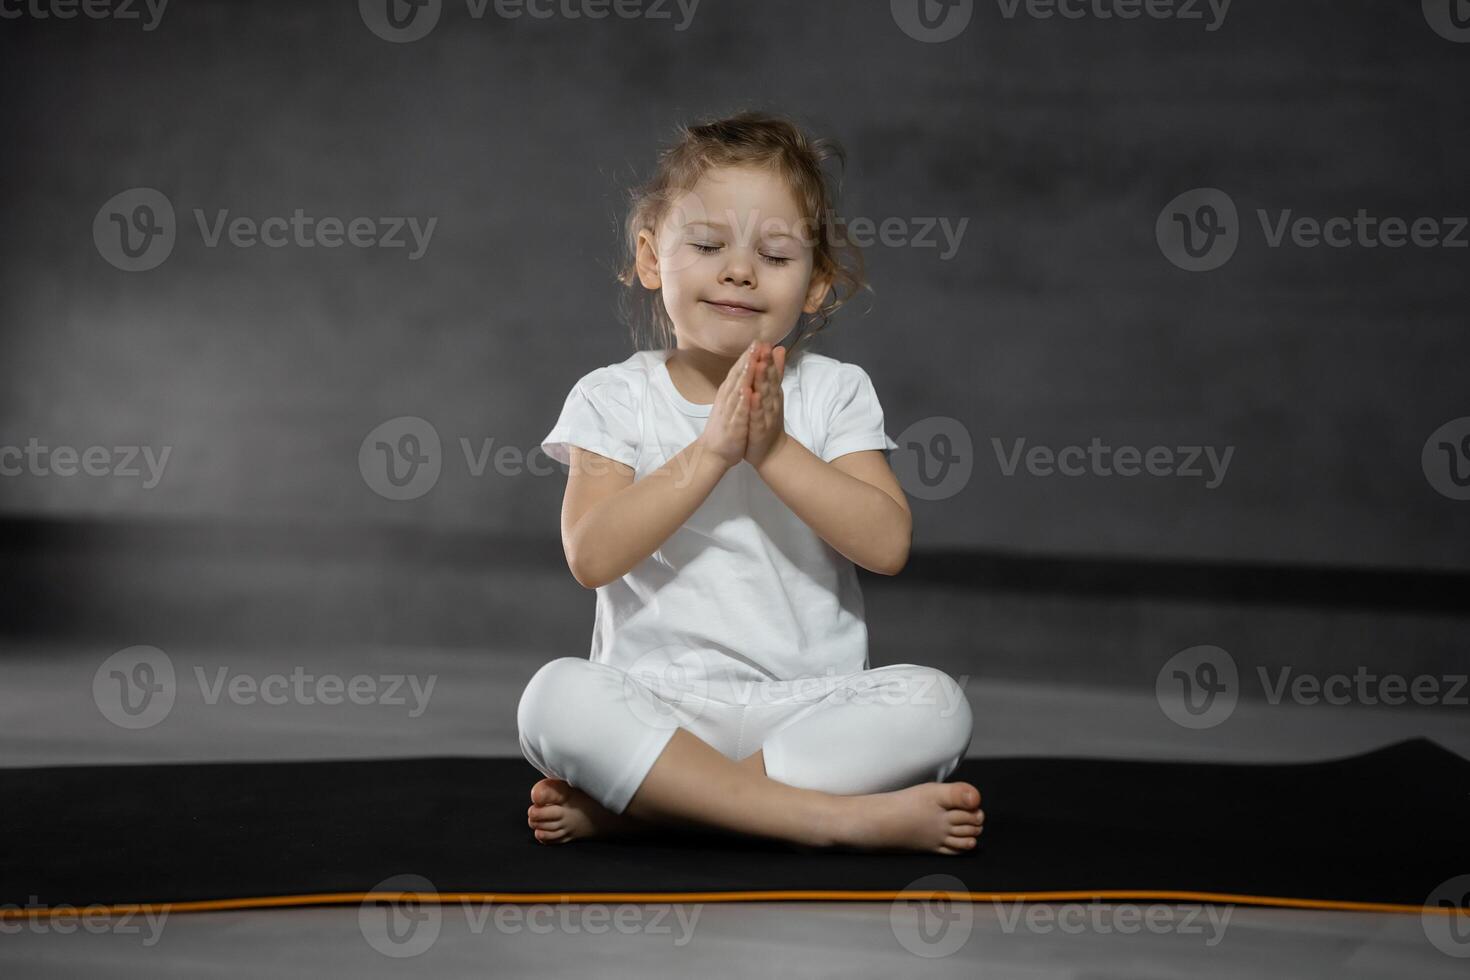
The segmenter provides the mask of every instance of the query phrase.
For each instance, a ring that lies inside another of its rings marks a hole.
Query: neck
[[[739,356],[731,357],[701,348],[678,346],[670,355],[667,362],[669,368],[679,370],[685,377],[702,380],[707,388],[705,392],[713,401],[713,395],[723,383]]]
[[[702,379],[708,386],[708,395],[713,401],[713,395],[724,381],[733,365],[739,358],[739,354],[731,357],[699,347],[677,345],[666,362],[669,369],[678,371],[684,376],[693,379]],[[801,335],[794,329],[774,345],[786,345],[789,366],[794,340]]]

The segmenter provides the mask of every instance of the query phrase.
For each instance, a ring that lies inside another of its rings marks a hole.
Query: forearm
[[[724,460],[695,441],[670,459],[663,466],[589,508],[578,521],[564,544],[577,581],[588,588],[595,588],[619,578],[652,554],[696,511],[728,469]]]
[[[823,461],[795,439],[787,437],[757,466],[757,471],[774,493],[804,522],[828,544],[857,565],[879,574],[896,574],[907,560],[911,539],[912,519],[908,511],[881,489],[856,478]]]

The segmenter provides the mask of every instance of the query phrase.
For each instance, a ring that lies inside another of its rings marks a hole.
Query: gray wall
[[[1268,248],[1254,211],[1438,218],[1469,214],[1470,47],[1432,32],[1417,1],[1237,0],[1217,31],[1198,21],[1005,18],[995,3],[977,3],[969,27],[944,44],[911,39],[883,3],[702,0],[686,30],[667,20],[476,19],[452,2],[427,38],[397,45],[373,35],[353,4],[173,1],[154,30],[112,20],[1,21],[0,445],[172,446],[164,478],[0,477],[0,513],[13,517],[170,518],[355,527],[391,524],[556,536],[562,476],[469,474],[457,440],[535,447],[577,376],[630,353],[611,275],[623,187],[644,172],[674,121],[751,105],[792,112],[848,146],[847,215],[969,220],[956,255],[944,261],[936,248],[870,247],[871,312],[838,318],[825,352],[866,366],[886,407],[890,435],[932,415],[958,419],[974,441],[973,477],[959,494],[914,504],[919,547],[1451,568],[1470,568],[1470,505],[1435,492],[1420,465],[1421,447],[1441,423],[1470,414],[1467,248]],[[1236,447],[1226,479],[1210,491],[1198,479],[1001,476],[990,439],[1085,445],[1094,435],[1111,444]],[[423,259],[399,249],[206,248],[191,212],[439,219]],[[444,440],[443,473],[432,491],[413,501],[389,501],[369,490],[357,466],[358,445],[379,422],[405,414],[429,419]],[[92,219],[113,194],[140,185],[162,191],[178,212],[178,242],[162,266],[133,274],[109,266],[92,242]],[[1226,190],[1242,215],[1238,251],[1217,270],[1188,273],[1167,261],[1155,239],[1155,221],[1170,198],[1197,186]]]

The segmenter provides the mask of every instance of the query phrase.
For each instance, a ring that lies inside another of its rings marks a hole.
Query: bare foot
[[[544,778],[533,786],[531,792],[532,803],[528,810],[528,823],[540,843],[563,843],[588,837],[621,836],[643,832],[649,828],[648,823],[625,814],[614,814],[583,791],[560,779]]]
[[[981,795],[973,785],[965,782],[942,783],[930,782],[887,793],[843,797],[844,802],[834,828],[834,846],[863,850],[916,850],[955,854],[973,851],[983,830],[984,812],[980,809]]]

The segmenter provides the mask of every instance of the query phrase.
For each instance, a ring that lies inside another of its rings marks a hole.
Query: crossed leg
[[[782,840],[799,846],[921,850],[957,855],[973,848],[985,822],[978,790],[970,784],[939,782],[957,765],[970,739],[970,712],[957,685],[939,672],[907,665],[865,672],[865,680],[879,680],[878,691],[905,691],[890,705],[849,701],[812,705],[767,739],[766,746],[778,750],[782,774],[793,782],[831,785],[837,793],[780,781],[768,775],[768,756],[763,749],[737,763],[684,727],[653,730],[635,720],[638,713],[608,709],[609,705],[642,695],[611,667],[565,657],[545,666],[528,687],[519,711],[523,751],[548,777],[533,785],[527,820],[541,843],[563,843],[591,836],[651,833],[659,826],[687,825]],[[623,759],[657,752],[643,777],[630,776],[631,795],[607,776]],[[935,698],[914,697],[916,679],[933,682],[956,703],[950,719],[936,725]],[[551,773],[553,755],[563,771],[584,773],[583,787]],[[865,783],[897,784],[880,792],[861,792]],[[927,741],[937,729],[940,742]],[[834,732],[845,737],[831,745]]]

